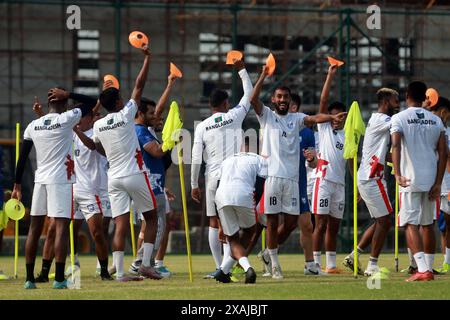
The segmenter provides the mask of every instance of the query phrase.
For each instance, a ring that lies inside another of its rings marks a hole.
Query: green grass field
[[[148,299],[171,299],[180,300],[187,299],[191,300],[200,299],[230,299],[244,300],[267,299],[312,299],[316,300],[331,299],[450,299],[450,275],[437,276],[435,281],[410,283],[405,282],[406,274],[394,273],[394,262],[393,255],[385,254],[381,256],[380,265],[390,269],[389,280],[382,280],[380,289],[367,289],[367,278],[361,277],[355,279],[347,270],[343,274],[318,277],[303,276],[303,256],[282,254],[280,260],[283,270],[284,280],[278,281],[261,277],[261,265],[254,255],[250,260],[258,274],[257,283],[253,285],[246,285],[242,282],[229,284],[218,283],[214,280],[206,280],[201,277],[214,269],[212,258],[206,254],[193,256],[194,281],[190,284],[187,269],[187,257],[179,255],[170,255],[166,257],[165,263],[169,269],[177,273],[171,278],[158,281],[146,280],[139,282],[120,283],[116,282],[104,282],[94,276],[95,270],[96,258],[92,256],[81,256],[81,290],[57,290],[51,289],[51,283],[39,284],[37,290],[23,290],[25,267],[23,257],[19,261],[19,279],[0,281],[0,300],[11,299],[15,300],[32,299],[131,299],[135,300]],[[8,275],[13,275],[13,257],[0,257],[0,268]],[[408,263],[407,255],[400,255],[400,268],[406,268]],[[436,266],[442,263],[442,257],[439,253],[436,257]],[[362,267],[366,267],[368,255],[362,257]],[[129,255],[125,260],[127,268],[132,259]],[[36,273],[40,270],[41,262],[39,257],[37,264]],[[338,255],[339,265],[345,255]]]

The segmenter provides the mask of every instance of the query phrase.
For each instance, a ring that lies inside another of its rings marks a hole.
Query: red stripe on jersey
[[[149,192],[150,192],[153,204],[155,211],[157,208],[156,199],[152,190],[147,174],[147,172],[143,172],[147,186],[148,186]]]
[[[376,180],[382,196],[384,202],[389,213],[392,213],[393,211],[383,184],[381,181],[381,179],[378,179]]]
[[[137,149],[136,148],[136,152],[135,156],[137,163],[138,166],[140,170],[143,170],[143,167],[144,163],[141,150]]]
[[[314,197],[313,206],[314,214],[317,214],[317,201],[319,186],[320,182],[320,178],[316,178],[315,184],[314,186],[313,199]]]
[[[96,202],[100,211],[100,213],[103,217],[103,213],[100,199],[98,195],[95,195]]]
[[[72,175],[76,174],[75,173],[74,161],[72,159],[70,155],[67,155],[66,158],[66,163],[65,161],[67,175],[67,179],[70,180],[71,180]]]

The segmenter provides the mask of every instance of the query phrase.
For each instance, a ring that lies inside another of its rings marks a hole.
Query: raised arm
[[[200,199],[201,195],[198,184],[199,175],[202,162],[203,146],[203,132],[199,124],[195,131],[194,138],[194,142],[192,152],[191,176],[191,189],[192,187],[191,195],[194,201],[200,203]]]
[[[143,64],[139,73],[136,79],[134,88],[131,97],[136,103],[139,106],[140,102],[147,78],[149,68],[150,58],[150,52],[148,48],[149,47],[144,47],[142,50],[145,56]]]
[[[329,93],[331,88],[331,84],[337,69],[337,66],[330,66],[328,70],[327,78],[326,78],[322,91],[320,101],[319,113],[327,113],[327,111],[329,100]]]
[[[144,145],[144,150],[152,156],[152,157],[157,158],[161,158],[167,153],[163,151],[162,150],[162,144],[161,144],[154,140]]]
[[[304,121],[305,125],[310,126],[315,125],[313,124],[328,122],[332,121],[336,121],[340,123],[346,120],[347,112],[342,112],[335,115],[319,113],[319,114],[312,116],[305,116]]]
[[[242,60],[234,60],[234,65],[237,69],[240,77],[242,81],[243,89],[244,93],[239,103],[239,105],[246,107],[250,107],[250,98],[252,93],[253,87],[249,76],[244,63]]]
[[[91,150],[96,150],[96,146],[93,140],[87,136],[86,136],[84,132],[79,129],[78,125],[74,127],[73,130],[75,133],[86,147]]]
[[[57,101],[65,100],[70,98],[71,99],[77,101],[81,103],[80,109],[83,117],[92,111],[97,104],[97,99],[88,96],[67,91],[57,88],[51,88],[48,93],[48,101],[52,102]]]
[[[258,116],[262,114],[263,106],[263,104],[259,99],[260,94],[264,81],[268,74],[268,68],[265,66],[263,66],[261,74],[258,80],[253,89],[252,94],[250,100],[250,102]]]
[[[166,105],[171,90],[176,79],[177,78],[169,74],[167,85],[156,106],[155,111],[155,115],[158,119],[159,118],[163,112]]]
[[[33,106],[33,110],[35,113],[39,118],[43,116],[44,114],[43,109],[42,111],[42,106],[39,101],[36,95],[34,98],[35,100]]]

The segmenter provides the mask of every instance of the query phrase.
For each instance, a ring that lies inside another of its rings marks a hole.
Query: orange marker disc
[[[437,104],[439,97],[438,91],[433,88],[428,88],[426,92],[426,96],[427,98],[430,102],[430,107],[434,107]]]
[[[170,74],[178,78],[181,78],[182,77],[182,73],[179,69],[179,68],[175,67],[177,66],[171,62],[170,65]]]
[[[119,89],[119,82],[115,76],[108,74],[109,75],[105,75],[103,79],[104,81],[105,82],[110,80],[113,83],[112,86],[113,87],[117,89]]]
[[[272,53],[270,53],[266,61],[266,66],[267,66],[269,70],[268,71],[268,76],[272,76],[275,70],[276,66],[275,58],[274,57]]]
[[[129,37],[129,41],[132,46],[136,48],[141,49],[145,46],[148,45],[149,41],[148,37],[143,33],[139,31],[134,31],[130,33]]]
[[[234,50],[232,50],[227,53],[226,65],[227,64],[234,64],[233,59],[240,60],[242,60],[243,55],[240,51]]]
[[[328,55],[328,60],[330,64],[330,65],[334,66],[336,65],[338,67],[342,66],[344,63],[345,62],[336,59],[329,56]]]

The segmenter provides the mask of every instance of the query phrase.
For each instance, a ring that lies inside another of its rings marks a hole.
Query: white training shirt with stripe
[[[310,195],[312,194],[314,183],[316,179],[315,176],[315,168],[312,168],[308,166],[307,161],[305,161],[306,170],[307,174],[307,194]],[[315,142],[315,149],[317,155],[320,151],[319,150],[319,137],[318,132],[314,132]]]
[[[450,193],[450,174],[447,170],[447,168],[446,168],[444,176],[443,181],[441,188],[441,193],[446,194]],[[450,128],[447,127],[445,130],[446,134],[446,139],[448,144],[449,150],[450,148]]]
[[[73,128],[80,120],[82,114],[80,108],[76,108],[60,114],[56,113],[50,113],[39,118],[31,122],[24,131],[24,140],[32,140],[36,150],[37,166],[35,174],[35,183],[45,184],[74,183],[76,180],[73,171],[74,164],[72,152]]]
[[[367,125],[362,150],[362,157],[357,176],[359,181],[367,181],[373,179],[382,179],[384,174],[385,161],[390,141],[390,137],[391,117],[382,113],[373,113]]]
[[[302,113],[288,113],[285,115],[280,115],[266,106],[263,106],[261,115],[256,115],[261,126],[262,135],[262,148],[261,155],[267,158],[268,164],[268,176],[290,179],[298,182],[299,176],[300,148],[300,138],[299,133],[304,127],[304,120],[307,115]]]
[[[95,150],[91,150],[85,146],[78,136],[74,133],[73,135],[74,139],[74,154],[75,170],[76,182],[73,187],[74,193],[86,193],[94,195],[99,194],[100,181],[99,158],[99,153]],[[83,133],[89,138],[92,138],[93,134],[93,129],[89,129]]]
[[[343,129],[339,130],[334,130],[330,122],[317,124],[320,143],[319,145],[318,162],[315,172],[315,178],[321,178],[338,184],[345,185],[345,177],[346,161],[343,156],[344,152],[345,133]]]
[[[437,170],[437,163],[438,159],[437,152],[437,146],[440,135],[445,129],[440,118],[427,110],[415,107],[409,107],[409,108],[397,114],[392,117],[391,134],[398,132],[402,134],[401,143],[401,152],[400,167],[401,175],[411,180],[409,186],[405,188],[400,187],[400,192],[429,192],[435,181]]]
[[[106,157],[109,163],[108,178],[120,178],[144,172],[146,169],[142,159],[142,155],[135,129],[134,119],[138,108],[136,102],[131,98],[126,105],[118,112],[108,114],[94,123],[94,141],[101,143],[105,151]]]
[[[258,176],[265,178],[267,177],[268,169],[267,161],[262,157],[253,153],[239,153],[226,159],[222,164],[219,177],[220,183],[216,193],[215,202],[216,200],[217,209],[221,209],[225,206],[236,206],[250,208],[254,208],[253,195],[257,175]]]
[[[243,136],[242,124],[250,108],[250,96],[253,88],[247,72],[244,68],[243,70],[238,71],[243,83],[244,94],[238,105],[225,113],[219,112],[215,113],[197,125],[195,129],[192,153],[191,184],[192,188],[198,188],[198,180],[200,168],[203,159],[206,164],[205,175],[215,179],[218,175],[222,162],[229,157],[241,151],[242,138]]]

